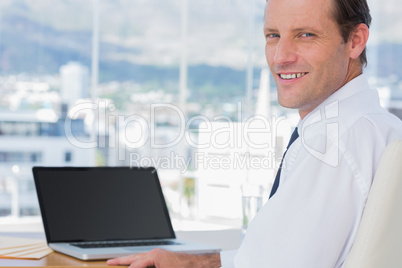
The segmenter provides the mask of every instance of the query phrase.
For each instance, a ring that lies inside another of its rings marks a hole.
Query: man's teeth
[[[305,75],[306,73],[297,73],[292,74],[280,74],[280,77],[283,79],[293,79],[301,77]]]

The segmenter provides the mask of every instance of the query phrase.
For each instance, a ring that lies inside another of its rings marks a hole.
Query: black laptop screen
[[[52,168],[34,167],[34,176],[48,242],[59,242],[140,239],[161,238],[174,238],[174,234],[157,175],[155,169],[105,168]]]

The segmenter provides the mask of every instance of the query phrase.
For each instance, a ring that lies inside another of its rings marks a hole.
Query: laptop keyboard
[[[141,246],[152,246],[175,245],[179,245],[180,243],[172,241],[105,241],[107,242],[104,241],[100,242],[82,242],[70,243],[71,245],[82,248],[93,248],[114,247],[122,247]]]

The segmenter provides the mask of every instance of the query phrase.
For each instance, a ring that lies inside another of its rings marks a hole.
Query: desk
[[[106,261],[83,261],[55,252],[54,252],[39,260],[30,260],[8,259],[0,259],[0,267],[57,267],[103,267],[107,266]],[[176,232],[177,238],[201,243],[205,243],[222,248],[224,250],[237,249],[241,242],[241,230],[219,230],[217,231],[180,231]],[[38,238],[45,239],[44,233],[0,233],[0,236],[11,236],[29,238]]]

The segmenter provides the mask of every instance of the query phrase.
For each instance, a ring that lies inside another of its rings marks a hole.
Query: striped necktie
[[[283,161],[285,157],[287,151],[292,144],[299,136],[297,131],[297,127],[296,127],[293,133],[287,146],[286,150],[283,155],[278,171],[276,175],[274,183],[270,194],[270,198],[275,194],[277,190],[279,185],[281,172]]]

